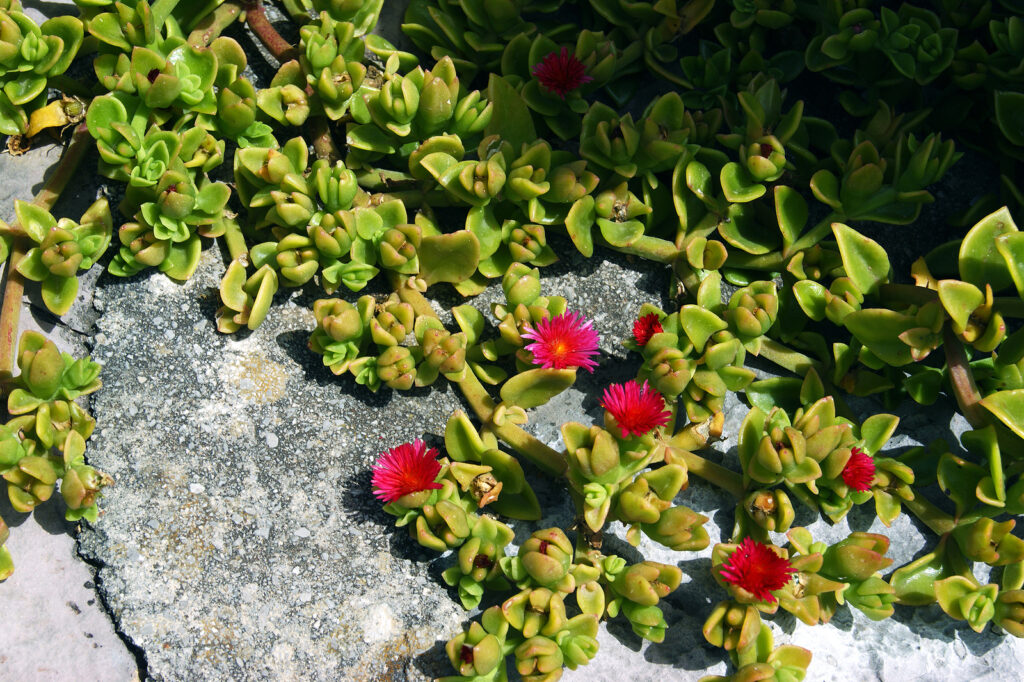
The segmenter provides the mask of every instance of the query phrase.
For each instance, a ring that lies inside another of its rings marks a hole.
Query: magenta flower
[[[372,483],[375,496],[387,503],[392,503],[406,495],[426,490],[440,489],[442,485],[434,481],[441,469],[441,465],[437,460],[439,453],[435,448],[428,449],[422,440],[418,439],[411,443],[405,443],[382,453],[373,467]]]
[[[778,600],[771,592],[782,588],[791,580],[796,570],[788,560],[780,556],[768,546],[747,537],[739,545],[720,568],[720,574],[725,581],[749,592],[758,600],[774,603]]]
[[[874,478],[876,468],[873,458],[854,446],[852,453],[841,474],[844,483],[855,491],[866,491],[870,489]]]
[[[642,436],[657,427],[665,425],[671,417],[671,412],[665,409],[665,401],[661,394],[644,381],[642,385],[633,380],[623,384],[613,384],[605,390],[600,404],[614,417],[623,438],[633,435]]]
[[[654,334],[663,332],[663,328],[661,324],[657,313],[651,313],[641,317],[634,321],[633,328],[633,336],[638,346],[645,346]]]
[[[525,330],[522,334],[523,338],[535,341],[524,348],[533,354],[533,364],[539,365],[546,369],[562,369],[582,367],[592,373],[598,363],[591,357],[598,354],[599,337],[591,322],[578,313],[567,312],[553,318],[542,320],[533,329],[528,323],[524,324]]]
[[[585,74],[585,65],[573,55],[569,54],[568,48],[562,47],[560,51],[552,51],[538,64],[533,67],[532,74],[537,77],[542,88],[547,91],[556,94],[563,100],[567,94],[594,79]]]

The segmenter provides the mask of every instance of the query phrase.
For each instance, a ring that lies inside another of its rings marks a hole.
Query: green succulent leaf
[[[844,270],[863,295],[873,293],[878,285],[887,281],[891,270],[886,251],[876,242],[860,234],[851,228],[840,223],[834,223],[832,227],[842,258]]]
[[[559,370],[553,369],[535,368],[520,373],[508,380],[502,387],[500,394],[503,402],[527,409],[545,404],[554,396],[564,391],[574,383],[576,376],[576,369],[565,369]]]

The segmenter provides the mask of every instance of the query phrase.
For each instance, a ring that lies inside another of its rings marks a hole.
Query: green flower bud
[[[502,279],[502,287],[506,299],[511,306],[530,305],[539,297],[541,289],[539,268],[530,268],[521,262],[517,262],[510,265]]]
[[[248,80],[241,78],[226,87],[221,88],[217,95],[217,122],[223,134],[233,139],[245,132],[253,123],[256,119],[256,90]]]
[[[994,619],[997,625],[1013,636],[1020,638],[1024,637],[1024,590],[1007,590],[1000,593],[996,601]]]
[[[986,517],[969,524],[958,525],[953,531],[953,535],[965,556],[970,560],[983,562],[993,566],[1004,566],[1024,560],[1024,541],[1011,533],[1016,523],[1013,518],[999,523]]]
[[[321,299],[314,302],[313,309],[318,328],[323,330],[333,341],[351,341],[361,338],[364,329],[361,313],[352,304],[340,299]]]
[[[523,676],[524,682],[553,682],[560,678],[564,660],[562,652],[558,645],[554,640],[541,636],[536,636],[528,639],[515,648],[516,670]]]
[[[844,599],[852,606],[860,610],[872,620],[883,620],[893,614],[896,597],[894,588],[882,579],[878,577],[870,577],[865,580],[851,584],[843,593]]]
[[[307,227],[307,234],[312,241],[319,253],[321,262],[336,261],[349,253],[352,243],[352,238],[342,220],[334,213],[319,214],[314,215],[313,219]]]
[[[865,581],[893,563],[892,559],[884,556],[889,546],[889,539],[884,535],[862,532],[853,532],[845,539],[827,548],[823,554],[823,562],[820,573],[838,581],[849,582]]]
[[[453,335],[442,329],[429,329],[423,334],[422,346],[425,363],[432,368],[444,374],[460,373],[465,368],[465,335],[457,334]]]
[[[687,507],[679,505],[664,511],[656,523],[642,526],[642,530],[653,540],[676,551],[698,551],[708,546],[710,542],[709,534],[702,526],[709,518],[695,512]]]
[[[749,145],[741,146],[740,153],[743,158],[745,167],[755,182],[772,182],[780,178],[786,167],[785,147],[774,135],[766,135],[753,140]]]
[[[981,632],[985,626],[995,615],[995,605],[998,594],[998,585],[990,584],[983,587],[977,584],[973,579],[960,575],[955,576],[935,581],[934,586],[936,599],[943,610],[954,619],[967,621],[971,628],[977,632]]]
[[[682,351],[673,347],[659,349],[646,364],[649,369],[643,378],[647,378],[651,385],[670,400],[674,399],[685,390],[694,374],[695,369],[693,363],[685,357]]]
[[[421,228],[413,224],[401,224],[386,231],[382,237],[379,246],[381,264],[385,267],[403,274],[413,275],[419,273],[419,263],[417,254],[422,238]]]
[[[644,606],[626,600],[622,605],[622,612],[628,619],[634,633],[643,638],[656,643],[663,642],[668,625],[660,608],[654,605]]]
[[[421,515],[417,517],[415,527],[412,531],[413,535],[421,545],[439,552],[461,545],[469,535],[471,529],[470,524],[471,520],[465,510],[456,504],[448,500],[440,500],[434,505],[427,504],[423,506]]]
[[[391,388],[398,390],[407,390],[411,388],[415,380],[416,375],[415,368],[415,360],[407,347],[394,345],[387,348],[377,359],[377,372],[380,379]]]
[[[745,340],[759,337],[767,333],[778,316],[779,302],[774,282],[760,281],[737,290],[730,299],[727,310],[721,315],[729,323],[730,329],[735,335]]]
[[[630,601],[643,606],[653,606],[679,586],[682,576],[682,571],[678,567],[650,561],[646,561],[630,566],[617,576],[612,584],[612,588],[620,595]]]
[[[563,597],[560,593],[544,588],[525,589],[502,604],[502,611],[511,626],[521,631],[524,637],[529,638],[541,634],[547,637],[553,637],[565,626],[567,621]]]
[[[767,485],[773,485],[784,480],[791,483],[807,483],[815,493],[814,481],[822,475],[818,462],[808,457],[806,451],[806,439],[798,429],[788,426],[774,426],[761,440],[753,459],[747,465],[746,472],[752,479]]]
[[[380,345],[392,346],[403,341],[408,333],[413,329],[414,311],[410,305],[393,299],[380,307],[380,311],[370,322],[370,329],[373,340]]]
[[[599,177],[586,169],[586,161],[581,160],[560,164],[552,169],[549,178],[550,188],[542,197],[544,201],[556,203],[572,203],[594,191],[600,182]]]
[[[420,100],[415,121],[422,137],[439,131],[452,118],[458,101],[459,81],[451,58],[446,55],[436,63],[435,68],[423,74],[423,82],[420,93]]]
[[[727,651],[738,651],[744,649],[754,642],[761,630],[762,623],[759,611],[755,606],[748,604],[741,604],[731,600],[718,603],[705,622],[702,631],[705,638],[711,645],[723,648]]]
[[[626,524],[635,524],[639,523],[652,524],[657,523],[663,512],[671,507],[671,501],[660,499],[650,488],[647,479],[639,477],[619,493],[615,514],[616,518]]]
[[[109,484],[109,480],[90,466],[75,466],[65,472],[61,484],[61,494],[68,508],[72,510],[78,510],[93,506],[96,501],[97,495],[104,485]]]
[[[480,623],[473,622],[467,632],[461,633],[447,643],[445,649],[451,663],[460,674],[467,677],[490,675],[504,660],[504,653],[502,649],[502,640],[495,635],[486,631]]]
[[[482,98],[479,91],[472,91],[462,98],[456,106],[453,116],[454,120],[449,128],[450,133],[458,136],[465,142],[472,139],[477,135],[481,134],[490,122],[493,112],[492,103]]]
[[[62,354],[53,342],[37,332],[23,332],[19,343],[17,364],[21,372],[18,378],[19,384],[33,396],[41,400],[50,400],[55,396],[60,386],[65,367]]]
[[[795,512],[787,494],[781,489],[773,490],[759,490],[748,495],[744,503],[744,512],[761,528],[771,531],[784,533],[789,529],[795,518]]]
[[[519,556],[523,567],[532,579],[542,586],[561,591],[571,591],[572,586],[567,590],[561,589],[567,581],[572,582],[569,572],[573,555],[573,546],[560,528],[550,528],[537,531],[520,547]]]
[[[503,227],[503,238],[513,259],[518,262],[523,263],[533,262],[544,255],[547,246],[544,226],[536,224],[520,224],[514,221],[507,221]]]

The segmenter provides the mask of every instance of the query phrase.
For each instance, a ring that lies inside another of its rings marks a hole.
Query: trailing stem
[[[912,500],[903,500],[902,505],[908,509],[937,535],[942,536],[952,531],[957,525],[956,520],[951,517],[919,494],[915,494]]]
[[[266,16],[262,0],[247,1],[244,7],[247,24],[264,46],[278,62],[283,63],[293,58],[296,51],[294,47],[284,39],[270,23]]]
[[[489,427],[496,435],[547,473],[557,476],[565,471],[567,464],[563,454],[551,448],[516,425],[506,422],[501,425],[493,423],[494,401],[472,371],[467,369],[462,379],[456,382],[479,419]],[[393,275],[391,284],[401,300],[411,305],[417,316],[437,317],[428,300],[418,291],[410,287],[407,281]]]
[[[24,285],[24,279],[16,269],[18,263],[25,254],[25,236],[18,223],[11,226],[14,237],[10,257],[7,264],[2,307],[0,307],[0,380],[12,376]],[[46,210],[50,210],[71,178],[85,154],[91,147],[93,139],[84,123],[77,127],[68,146],[52,174],[46,181],[41,191],[37,194],[32,203]]]
[[[966,353],[962,344],[947,322],[944,328],[944,338],[943,347],[945,351],[950,382],[953,392],[961,411],[973,428],[982,428],[990,424],[984,409],[980,404],[981,396],[973,376]]]
[[[313,116],[309,122],[310,129],[309,131],[312,138],[312,144],[316,155],[318,159],[327,161],[333,166],[341,157],[341,153],[334,140],[330,130],[329,120],[324,116]]]

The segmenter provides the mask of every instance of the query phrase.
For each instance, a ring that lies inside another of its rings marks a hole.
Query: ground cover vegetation
[[[0,360],[11,419],[0,428],[0,467],[13,508],[28,512],[60,490],[70,519],[97,520],[97,500],[110,480],[83,459],[95,422],[75,400],[100,388],[98,364],[63,354],[41,334],[15,335],[24,279],[38,282],[43,303],[56,315],[67,313],[78,291],[77,274],[101,260],[118,277],[153,269],[186,281],[213,240],[228,254],[216,326],[226,335],[259,327],[284,287],[320,287],[309,347],[335,375],[347,373],[368,390],[406,390],[444,380],[459,387],[467,405],[443,426],[444,453],[419,441],[393,445],[374,466],[372,491],[422,546],[452,554],[443,578],[479,617],[445,647],[458,680],[505,680],[511,664],[525,680],[554,680],[596,656],[599,620],[624,617],[640,637],[662,642],[667,625],[658,603],[681,583],[680,567],[602,552],[602,532],[618,521],[634,545],[644,536],[679,553],[708,548],[707,518],[681,503],[690,476],[699,476],[736,497],[735,526],[714,548],[711,571],[723,592],[702,633],[733,660],[733,681],[804,679],[811,651],[775,644],[763,617],[783,608],[807,624],[825,623],[844,607],[884,620],[900,605],[938,604],[950,617],[1024,637],[1024,541],[1011,531],[1024,508],[1024,237],[1015,224],[1024,151],[1024,4],[1016,0],[919,0],[898,4],[858,0],[458,0],[411,0],[402,24],[409,51],[373,33],[383,0],[282,0],[289,27],[271,25],[261,3],[244,0],[76,0],[80,14],[34,23],[15,0],[0,0],[0,131],[17,154],[44,132],[74,128],[69,148],[38,198],[15,204],[16,223],[1,228],[8,273],[0,329]],[[565,423],[559,451],[529,435],[528,412],[574,384],[578,370],[599,371],[599,330],[563,297],[545,295],[542,270],[571,248],[590,258],[598,247],[616,249],[671,273],[670,307],[637,300],[633,335],[622,342],[639,358],[636,379],[605,389],[603,424]],[[883,578],[891,537],[858,531],[830,546],[794,524],[794,504],[807,505],[835,522],[869,501],[884,524],[910,512],[936,533],[934,549]],[[932,191],[967,151],[992,172],[988,191],[947,212],[951,226],[894,269],[885,246],[935,208]],[[873,396],[879,409],[952,400],[970,426],[957,443],[936,442],[896,453],[885,448],[900,422],[892,413],[854,413],[849,397]],[[99,150],[99,174],[124,184],[117,207],[98,200],[77,222],[49,211],[91,146]],[[527,478],[534,470],[562,479],[578,513],[574,527],[540,529],[512,554],[509,521],[541,519],[542,507]],[[738,433],[738,471],[699,454],[722,435],[724,398],[740,392],[750,407]],[[246,50],[229,33],[241,21],[259,39],[277,70],[266,88],[253,87]],[[426,296],[448,286],[465,298],[445,325]],[[483,310],[472,302],[492,282],[500,282],[505,301]],[[0,520],[0,579],[14,570]],[[750,362],[775,364],[781,377],[758,380]],[[65,76],[75,60],[92,63],[88,80]],[[974,574],[979,563],[996,568],[985,585]]]

